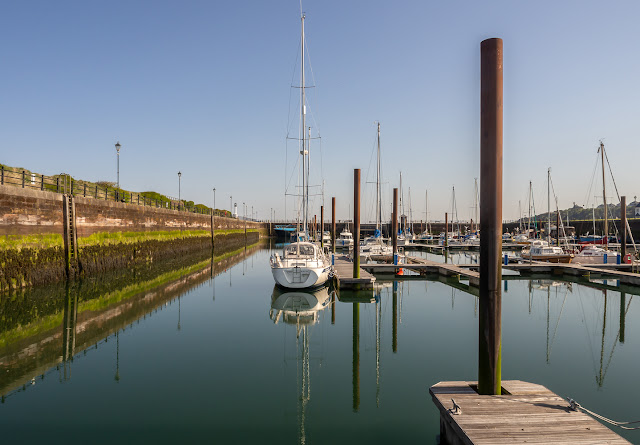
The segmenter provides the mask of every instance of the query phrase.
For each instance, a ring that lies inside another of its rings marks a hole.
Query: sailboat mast
[[[308,211],[307,207],[308,203],[308,191],[307,186],[308,182],[306,164],[307,147],[305,135],[306,130],[306,109],[305,86],[305,38],[304,27],[305,15],[302,15],[301,20],[301,141],[302,148],[300,152],[302,156],[302,177],[303,195],[302,199],[303,211],[303,231],[305,235],[308,233]]]
[[[551,225],[550,202],[550,175],[551,169],[549,166],[548,171],[548,215],[547,236],[547,241],[549,242],[551,241],[550,237]]]
[[[474,216],[476,232],[478,232],[479,225],[478,216],[478,184],[477,182],[478,178],[474,178]],[[472,227],[472,232],[474,229],[472,225]]]
[[[606,198],[605,172],[604,146],[601,140],[600,142],[600,146],[599,150],[601,154],[602,171],[603,191],[604,216],[604,229],[605,243],[608,244],[608,212]]]
[[[530,190],[529,197],[528,224],[528,231],[527,235],[528,239],[530,237],[531,223],[531,207],[532,187],[532,183],[530,180]]]
[[[378,121],[377,126],[377,162],[376,185],[376,203],[377,207],[376,212],[376,229],[380,231],[380,227],[382,219],[381,189],[380,177],[381,173],[380,148],[380,124]]]
[[[403,216],[404,215],[403,198],[402,177],[402,174],[400,171],[400,198],[399,196],[400,204],[400,230],[403,234],[405,231]]]

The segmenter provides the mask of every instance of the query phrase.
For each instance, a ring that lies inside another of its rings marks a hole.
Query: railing
[[[109,201],[119,202],[143,206],[148,206],[200,214],[211,215],[211,209],[207,207],[188,205],[182,201],[157,199],[146,196],[142,193],[129,192],[114,187],[104,186],[79,180],[75,180],[69,175],[63,174],[54,176],[38,175],[24,170],[18,171],[0,166],[0,184],[65,194]],[[216,210],[214,216],[228,216],[227,212]]]

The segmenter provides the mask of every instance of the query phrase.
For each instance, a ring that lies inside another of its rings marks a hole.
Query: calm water
[[[439,431],[438,415],[428,392],[429,386],[443,380],[475,380],[477,376],[477,297],[442,283],[416,280],[382,283],[375,293],[334,295],[328,288],[311,294],[287,294],[275,289],[268,263],[269,249],[252,251],[155,289],[144,289],[141,295],[110,289],[107,298],[91,287],[47,293],[33,292],[3,303],[0,351],[0,392],[4,395],[0,410],[0,437],[3,443],[55,442],[74,443],[193,442],[342,443],[436,442]],[[583,405],[617,420],[640,420],[633,382],[640,362],[640,297],[558,281],[508,280],[503,290],[503,379],[519,379],[543,384],[559,395],[573,397]],[[633,442],[640,442],[640,431],[621,434]]]

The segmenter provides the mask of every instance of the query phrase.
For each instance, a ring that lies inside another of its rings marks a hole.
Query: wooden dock
[[[340,255],[336,254],[334,258],[334,262],[333,266],[334,270],[334,276],[336,280],[337,286],[340,289],[367,290],[371,290],[376,280],[374,276],[362,268],[362,264],[360,270],[360,278],[353,278],[353,262],[345,255]]]
[[[427,274],[432,273],[459,280],[465,279],[468,280],[470,285],[477,287],[479,286],[479,273],[468,268],[464,268],[454,264],[440,263],[420,258],[410,257],[406,257],[408,262],[396,265],[392,264],[362,264],[360,268],[376,273],[390,273],[395,274],[401,269],[416,271],[422,274]]]
[[[429,391],[440,412],[440,443],[455,444],[515,444],[519,443],[588,444],[626,444],[630,443],[585,413],[571,410],[567,401],[540,385],[515,380],[502,382],[502,387],[508,394],[497,396],[481,396],[472,388],[478,382],[441,382],[431,387]],[[453,399],[460,408],[459,414],[453,414]]]

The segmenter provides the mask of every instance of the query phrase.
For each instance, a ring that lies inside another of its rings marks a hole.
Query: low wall
[[[129,232],[187,230],[211,230],[211,216],[161,208],[76,196],[75,200],[77,232],[78,237],[85,237],[97,232]],[[63,234],[63,195],[53,192],[0,185],[0,235]],[[215,229],[223,230],[244,228],[245,221],[239,219],[224,217],[214,217]],[[257,229],[266,230],[265,223],[247,222],[247,229]]]

